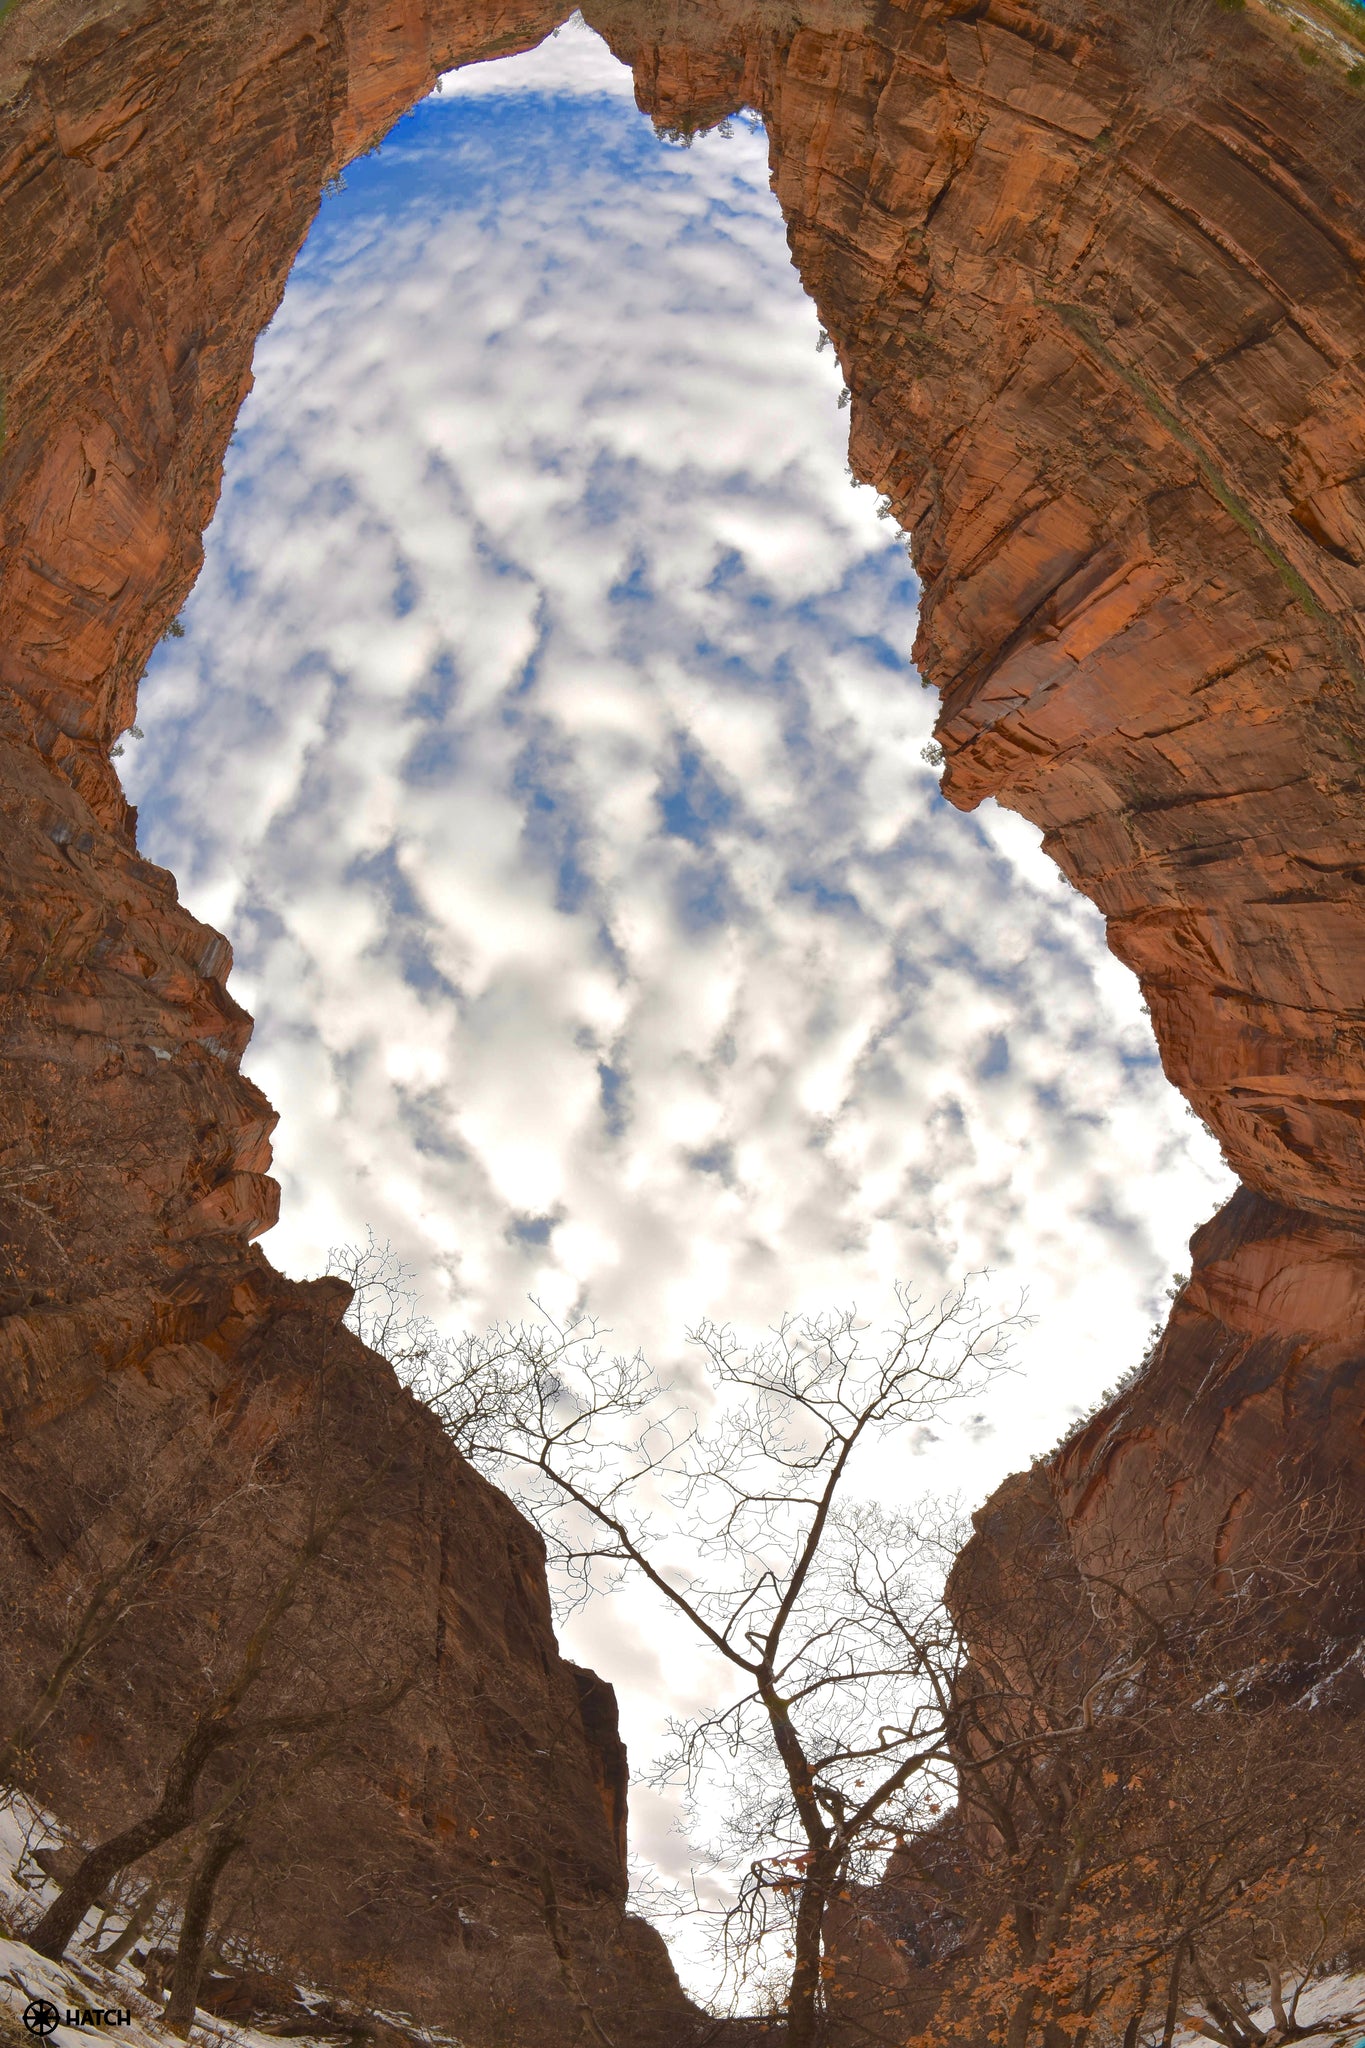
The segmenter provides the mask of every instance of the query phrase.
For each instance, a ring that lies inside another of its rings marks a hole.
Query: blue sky
[[[176,871],[187,903],[233,939],[236,993],[258,1018],[247,1066],[283,1113],[276,1149],[285,1213],[265,1248],[289,1272],[319,1271],[330,1244],[375,1230],[412,1265],[430,1311],[452,1330],[519,1313],[532,1293],[556,1311],[583,1301],[705,1398],[682,1333],[705,1314],[760,1328],[787,1309],[857,1301],[875,1320],[898,1277],[936,1288],[964,1269],[990,1265],[1001,1299],[1026,1286],[1037,1324],[988,1409],[920,1442],[914,1468],[881,1475],[889,1493],[924,1484],[974,1500],[1055,1436],[1138,1355],[1187,1236],[1231,1186],[1214,1147],[1162,1079],[1135,983],[1105,952],[1099,919],[1042,858],[1033,829],[991,806],[966,819],[944,804],[922,752],[933,708],[910,663],[917,591],[900,535],[848,476],[840,374],[790,264],[756,123],[678,149],[657,140],[605,46],[576,24],[533,53],[453,76],[326,200],[258,357],[183,638],[157,652],[123,765],[146,853]],[[710,1697],[715,1676],[620,1597],[578,1616],[569,1643],[619,1684],[633,1755],[643,1761],[669,1704]],[[686,1866],[675,1800],[636,1792],[636,1843],[667,1872]]]

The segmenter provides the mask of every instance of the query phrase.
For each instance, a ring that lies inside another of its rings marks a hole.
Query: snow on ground
[[[78,1962],[51,1963],[20,1941],[0,1939],[0,2004],[18,2028],[24,2008],[35,1998],[50,2001],[63,2014],[83,2008],[130,2014],[129,2022],[87,2027],[58,2026],[47,2038],[54,2048],[90,2048],[91,2037],[106,2035],[132,2048],[181,2048],[159,2023],[160,2003],[141,1992],[136,1973],[128,1964],[110,1972],[83,1955]],[[272,2048],[272,2038],[198,2014],[195,2034],[238,2048]]]
[[[1297,2037],[1294,2048],[1365,2048],[1365,1975],[1329,1975],[1306,1987],[1298,2002],[1297,2017],[1300,2024],[1321,2022],[1320,2028],[1308,2036]],[[1174,2036],[1178,2048],[1209,2048],[1205,2037],[1183,2031]],[[1251,2017],[1270,2034],[1274,2018],[1267,2007],[1253,2008]],[[1288,2007],[1292,1997],[1287,1989],[1285,2002]]]
[[[27,2041],[21,2015],[33,1999],[47,2000],[64,2015],[80,2010],[119,2013],[118,2020],[75,2026],[60,2024],[46,2037],[48,2048],[89,2048],[101,2039],[125,2048],[183,2048],[183,2043],[159,2023],[164,2000],[144,1990],[140,1970],[131,1959],[112,1970],[99,1963],[92,1951],[96,1945],[110,1945],[125,1924],[125,1914],[87,1915],[65,1960],[56,1964],[39,1955],[21,1939],[58,1891],[34,1857],[34,1852],[62,1847],[66,1839],[52,1818],[19,1794],[0,1793],[0,2039]],[[199,2010],[193,2029],[195,2043],[211,2048],[334,2048],[320,2037],[261,2031]],[[383,2022],[409,2037],[415,2048],[463,2048],[454,2036],[423,2026],[409,2015],[372,2009],[365,2016]],[[295,1987],[302,2006],[344,2009],[319,1988],[300,1984]],[[174,1927],[151,1938],[165,1944],[174,1940]],[[347,2031],[339,2027],[337,2048]]]
[[[56,1887],[34,1859],[34,1852],[60,1847],[64,1839],[54,1820],[17,1793],[0,1796],[0,2023],[0,2039],[25,2040],[21,2016],[32,1999],[46,1999],[64,2015],[81,2010],[116,2011],[117,2023],[57,2027],[47,2038],[49,2048],[89,2048],[102,2036],[127,2048],[184,2048],[160,2023],[162,2001],[144,1991],[138,1966],[129,1961],[110,1971],[90,1952],[96,1943],[109,1944],[124,1923],[120,1913],[87,1917],[65,1961],[56,1964],[39,1955],[20,1938],[55,1894]],[[1300,2022],[1321,2022],[1320,2029],[1299,2040],[1295,2048],[1365,2048],[1365,1974],[1324,1977],[1304,1990],[1297,2007]],[[327,2048],[318,2038],[263,2032],[201,2011],[196,2014],[194,2038],[206,2048]],[[404,2032],[423,2048],[462,2048],[454,2037],[423,2027],[409,2016],[376,2011],[372,2016]],[[298,1997],[305,2007],[332,2003],[320,1990],[299,1984]],[[1203,2037],[1183,2031],[1176,2036],[1177,2048],[1208,2048]],[[1270,2031],[1271,2014],[1262,2008],[1252,2015]]]

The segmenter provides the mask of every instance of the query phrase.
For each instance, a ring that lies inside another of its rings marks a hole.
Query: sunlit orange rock
[[[1364,1486],[1357,1300],[1365,1269],[1365,548],[1365,111],[1339,67],[1305,68],[1283,21],[1207,8],[1197,49],[1168,64],[1140,47],[1141,9],[1082,33],[1039,6],[994,0],[982,8],[875,5],[855,22],[812,4],[796,34],[733,38],[722,11],[699,9],[661,46],[621,3],[592,12],[635,69],[641,102],[668,127],[702,126],[747,101],[763,111],[793,255],[852,388],[850,465],[895,505],[924,585],[917,662],[940,694],[945,794],[965,810],[992,796],[1037,822],[1063,872],[1105,912],[1110,946],[1140,977],[1166,1068],[1250,1189],[1194,1241],[1195,1279],[1148,1374],[1061,1459],[1052,1476],[1079,1543],[1159,1532],[1172,1488],[1211,1545],[1273,1510],[1286,1486]],[[1250,1402],[1246,1374],[1264,1371],[1280,1391]],[[1230,1273],[1259,1276],[1231,1308]],[[1265,1420],[1279,1399],[1273,1458]]]

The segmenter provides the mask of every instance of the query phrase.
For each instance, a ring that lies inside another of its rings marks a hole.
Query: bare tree
[[[371,1228],[364,1244],[343,1243],[329,1248],[325,1272],[344,1280],[353,1292],[344,1323],[367,1346],[384,1358],[418,1397],[437,1407],[446,1429],[465,1456],[484,1465],[501,1463],[496,1447],[502,1441],[509,1403],[519,1378],[511,1366],[518,1332],[492,1333],[486,1342],[444,1338],[421,1306],[411,1271],[387,1241],[379,1242]],[[557,1332],[572,1352],[576,1332]],[[502,1335],[513,1341],[505,1350]]]
[[[185,1729],[165,1766],[154,1805],[90,1849],[27,1938],[40,1955],[61,1958],[89,1909],[122,1872],[198,1822],[200,1784],[221,1757],[236,1765],[273,1744],[327,1730],[357,1715],[384,1713],[411,1684],[406,1678],[383,1685],[370,1694],[337,1703],[329,1656],[310,1660],[305,1642],[285,1634],[285,1625],[316,1580],[333,1538],[357,1513],[385,1471],[383,1464],[335,1487],[326,1474],[314,1472],[299,1538],[273,1557],[257,1544],[260,1573],[259,1605],[246,1622],[237,1646],[188,1701]],[[252,1717],[242,1712],[251,1695],[268,1683],[291,1704]],[[310,1665],[316,1660],[325,1668],[316,1682]]]
[[[723,1710],[677,1728],[673,1763],[691,1785],[718,1771],[736,1788],[727,1847],[749,1861],[730,1935],[747,1948],[767,1937],[776,1910],[790,1946],[787,2029],[790,2048],[810,2048],[823,2032],[825,1916],[853,1865],[888,1848],[947,1758],[941,1708],[908,1671],[881,1614],[857,1608],[849,1560],[858,1539],[853,1487],[867,1484],[869,1455],[878,1444],[905,1446],[952,1402],[974,1398],[1005,1365],[1018,1315],[988,1316],[964,1286],[930,1309],[901,1292],[895,1323],[872,1349],[854,1313],[786,1320],[764,1344],[743,1346],[730,1329],[707,1323],[694,1332],[718,1395],[715,1417],[705,1426],[681,1408],[641,1357],[608,1356],[592,1323],[511,1325],[433,1355],[418,1388],[476,1460],[508,1481],[545,1532],[560,1566],[580,1597],[611,1573],[637,1572],[733,1673],[738,1693]]]
[[[412,1283],[412,1274],[387,1241],[381,1244],[370,1229],[364,1245],[346,1243],[329,1248],[325,1272],[346,1281],[353,1293],[343,1321],[365,1345],[388,1361],[405,1382],[417,1381],[449,1352],[449,1347],[423,1309]]]
[[[171,1598],[176,1572],[188,1552],[204,1542],[221,1516],[258,1496],[254,1459],[227,1479],[218,1468],[216,1434],[211,1430],[208,1446],[189,1468],[177,1465],[163,1476],[153,1453],[135,1484],[122,1471],[104,1471],[95,1480],[67,1476],[68,1514],[80,1530],[45,1585],[13,1604],[16,1629],[54,1615],[61,1617],[55,1642],[50,1640],[30,1686],[28,1700],[0,1746],[0,1784],[27,1777],[34,1747],[69,1691],[121,1629],[148,1630],[156,1607]]]
[[[24,1774],[35,1742],[61,1702],[72,1680],[145,1600],[164,1565],[187,1533],[184,1529],[159,1539],[148,1531],[139,1529],[107,1564],[94,1560],[70,1602],[68,1628],[45,1673],[39,1677],[33,1697],[0,1747],[0,1783],[9,1784]]]
[[[238,1780],[218,1803],[202,1833],[201,1847],[186,1889],[164,2023],[170,2032],[188,2039],[196,2011],[216,1893],[230,1862],[248,1847],[260,1818],[286,1814],[296,1794],[334,1757],[340,1740],[351,1730],[394,1708],[411,1688],[413,1680],[405,1677],[376,1699],[359,1701],[331,1713],[317,1741],[299,1746],[285,1743],[252,1755]]]
[[[1044,1510],[1012,1527],[1007,1561],[969,1564],[949,1585],[962,1650],[944,1665],[939,1642],[923,1640],[891,1586],[881,1595],[878,1542],[860,1563],[866,1597],[906,1624],[906,1653],[939,1697],[949,1732],[959,1799],[948,1823],[899,1849],[886,1888],[868,1911],[901,1945],[917,1922],[919,1973],[901,1971],[896,1989],[918,2012],[917,2040],[998,2040],[1004,2048],[1083,2048],[1088,2040],[1169,2047],[1179,2026],[1233,2048],[1300,2037],[1297,2002],[1310,1973],[1360,1934],[1365,1810],[1348,1757],[1361,1747],[1352,1716],[1332,1709],[1319,1672],[1271,1632],[1315,1577],[1333,1578],[1355,1546],[1329,1501],[1296,1558],[1286,1527],[1267,1526],[1256,1554],[1233,1569],[1172,1556],[1078,1567],[1058,1521]],[[1309,1502],[1297,1501],[1281,1518],[1302,1538]],[[1268,2003],[1274,2019],[1256,2020],[1257,2003]]]

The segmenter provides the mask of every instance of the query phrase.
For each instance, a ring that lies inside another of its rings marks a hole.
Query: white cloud
[[[946,807],[919,755],[932,710],[908,665],[915,595],[904,556],[866,491],[849,489],[839,375],[788,261],[759,132],[663,148],[632,106],[628,76],[588,32],[572,25],[533,54],[461,72],[330,200],[264,339],[183,639],[159,652],[142,695],[146,742],[126,762],[147,852],[178,871],[189,903],[233,936],[237,993],[259,1020],[248,1067],[284,1113],[276,1146],[285,1213],[267,1248],[288,1271],[318,1271],[329,1244],[373,1228],[413,1264],[430,1309],[454,1328],[586,1296],[621,1338],[688,1373],[681,1332],[706,1312],[762,1327],[784,1309],[856,1300],[877,1316],[898,1276],[934,1287],[966,1266],[992,1265],[1001,1295],[1026,1284],[1037,1319],[1021,1376],[993,1392],[986,1428],[948,1425],[887,1488],[930,1482],[973,1498],[1052,1439],[1137,1353],[1186,1236],[1229,1186],[1212,1146],[1162,1079],[1132,979],[1105,953],[1100,921],[1040,854],[1033,828],[990,807],[968,820]],[[633,1594],[588,1612],[569,1640],[618,1682],[636,1756],[656,1740],[668,1691],[712,1684]],[[636,1836],[673,1868],[668,1799],[636,1797]]]
[[[552,32],[539,47],[518,57],[477,64],[444,75],[437,88],[450,101],[488,95],[500,99],[547,94],[560,98],[572,95],[607,96],[633,103],[632,73],[612,56],[603,40],[585,27],[577,13],[560,29]]]

